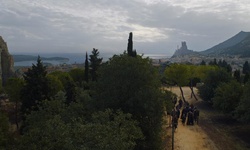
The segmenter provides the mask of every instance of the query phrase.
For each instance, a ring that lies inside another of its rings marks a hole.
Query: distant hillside
[[[38,57],[37,56],[27,55],[12,55],[14,60],[14,62],[30,61],[36,61]],[[68,58],[60,57],[48,57],[50,58],[45,57],[41,57],[41,60],[44,61],[69,61],[69,60]]]
[[[213,56],[222,55],[238,55],[244,57],[250,57],[250,32],[246,32],[242,31],[240,32],[234,36],[223,42],[211,48],[201,52],[200,53],[204,55],[215,55]]]
[[[221,52],[227,54],[232,55],[239,55],[241,57],[250,57],[250,35],[248,36],[243,40],[237,44],[233,46],[223,49],[223,52]]]

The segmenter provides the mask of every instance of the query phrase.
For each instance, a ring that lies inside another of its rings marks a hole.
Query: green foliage
[[[118,56],[116,55],[111,58],[107,63],[100,68],[100,76],[97,83],[97,93],[98,93],[95,104],[98,104],[99,109],[103,110],[107,108],[115,109],[121,109],[123,112],[132,114],[132,117],[138,121],[143,133],[146,138],[142,141],[137,144],[139,144],[137,148],[150,149],[158,149],[161,142],[160,131],[161,133],[161,124],[163,112],[163,103],[162,94],[163,94],[160,90],[160,82],[158,72],[152,65],[149,59],[144,59],[138,55],[136,58],[123,54]]]
[[[220,110],[225,113],[232,113],[238,105],[243,91],[243,89],[240,83],[237,82],[233,80],[231,82],[227,83],[222,83],[216,88],[214,98],[212,98],[213,104],[213,106],[219,110]]]
[[[10,126],[9,125],[9,121],[7,117],[4,113],[0,111],[0,149],[2,149],[6,148],[8,144],[9,134],[9,130]]]
[[[8,97],[10,101],[15,103],[15,121],[17,128],[18,130],[19,128],[19,124],[18,124],[20,120],[19,119],[20,106],[21,100],[21,90],[23,87],[25,83],[23,79],[19,78],[9,78],[7,81],[6,85],[5,86],[5,90],[8,95]]]
[[[165,73],[165,77],[166,75],[167,80],[171,81],[174,85],[177,85],[181,87],[181,86],[185,86],[188,85],[190,77],[191,77],[191,73],[188,66],[183,64],[172,64],[172,65],[166,68]]]
[[[125,114],[120,111],[113,112],[112,110],[107,110],[95,113],[91,115],[90,120],[86,121],[85,116],[78,110],[84,110],[85,106],[80,103],[82,102],[73,102],[69,105],[64,105],[65,98],[60,91],[55,100],[43,101],[39,107],[39,111],[34,111],[26,117],[26,125],[25,132],[20,142],[18,149],[29,149],[33,150],[40,149],[62,149],[69,150],[73,149],[78,150],[84,149],[88,150],[93,149],[102,149],[106,150],[113,149],[133,149],[135,146],[135,140],[143,138],[142,133],[139,127],[137,122],[131,119],[131,114]]]
[[[117,149],[121,150],[134,149],[135,145],[136,145],[135,140],[138,139],[142,139],[143,135],[141,131],[138,127],[138,122],[131,119],[131,114],[125,114],[120,111],[118,111],[114,112],[109,109],[105,110],[107,111],[94,113],[92,116],[92,122],[85,125],[82,129],[79,135],[81,136],[86,143],[87,144],[89,148],[94,149],[105,149],[103,150]]]
[[[206,65],[206,63],[203,59],[200,64],[201,65]]]
[[[85,79],[84,78],[85,73],[84,69],[76,68],[71,70],[70,69],[69,74],[72,78],[74,82],[75,82],[77,86],[82,87],[83,87]]]
[[[250,67],[248,61],[246,61],[243,65],[243,71],[241,71],[245,74],[250,72]]]
[[[93,81],[97,81],[97,77],[98,73],[97,71],[101,64],[102,60],[102,58],[98,58],[99,54],[98,49],[93,48],[92,53],[90,56],[90,60],[89,58],[90,64],[90,72],[92,80]]]
[[[5,88],[4,88],[7,93],[9,97],[9,100],[13,102],[20,102],[21,96],[20,98],[21,94],[21,90],[23,87],[25,83],[23,79],[17,78],[10,78],[7,80],[7,84],[6,84]]]
[[[247,72],[244,76],[243,82],[244,84],[248,82],[249,80],[249,73]]]
[[[232,72],[232,68],[230,64],[228,64],[224,59],[223,61],[219,60],[218,65],[218,66],[227,70],[227,72],[231,73]]]
[[[241,83],[240,70],[235,70],[233,76],[236,80],[237,82]]]
[[[66,103],[68,103],[69,105],[70,102],[75,101],[76,91],[76,87],[75,83],[72,78],[68,72],[63,72],[57,71],[50,74],[51,75],[56,76],[61,82],[63,86],[64,90],[66,93],[66,98],[67,96]]]
[[[235,118],[243,122],[250,122],[250,99],[249,101],[250,93],[250,82],[246,83],[248,84],[245,84],[243,93],[238,106],[236,107],[235,114]]]
[[[32,68],[29,68],[27,72],[25,72],[23,76],[25,81],[25,84],[21,91],[22,109],[23,114],[25,111],[30,110],[34,108],[36,108],[37,102],[44,100],[49,98],[49,94],[48,79],[46,78],[47,72],[46,73],[46,68],[41,61],[40,57],[38,55],[37,63],[35,66],[33,63]]]
[[[214,57],[214,60],[209,62],[209,65],[214,65],[214,66],[218,65],[217,62],[217,61]]]
[[[177,97],[177,95],[170,91],[166,90],[163,92],[165,92],[164,95],[164,105],[166,109],[167,112],[171,112],[174,106],[174,103],[172,101],[174,97]]]
[[[217,70],[219,68],[217,66],[205,65],[199,65],[201,66],[196,66],[195,73],[196,71],[195,76],[195,77],[199,78],[203,83],[208,73],[209,72],[213,70]]]
[[[220,68],[211,69],[213,70],[208,70],[205,75],[203,80],[202,80],[204,84],[202,86],[198,87],[199,93],[201,98],[206,101],[211,101],[214,96],[215,89],[217,88],[220,83],[228,82],[232,79],[230,74],[224,69]]]
[[[55,76],[50,74],[48,75],[47,75],[49,90],[49,97],[54,97],[59,91],[63,91],[64,88],[62,83],[57,76]]]

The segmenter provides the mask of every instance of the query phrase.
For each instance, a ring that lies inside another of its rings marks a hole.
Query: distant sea
[[[46,58],[53,57],[60,57],[67,58],[70,60],[68,61],[42,61],[45,63],[49,63],[53,65],[57,65],[66,63],[67,64],[80,64],[85,62],[85,53],[43,53],[39,54],[29,53],[21,53],[23,54],[17,53],[12,53],[15,55],[27,55],[38,56],[38,55],[42,57],[48,57]],[[152,59],[158,59],[167,58],[171,57],[169,55],[161,54],[143,54],[143,57],[148,57]],[[23,61],[21,62],[15,62],[14,64],[15,68],[17,66],[32,66],[32,64],[36,64],[36,61]],[[104,62],[109,60],[114,54],[115,53],[100,53],[100,57],[101,59],[102,57]]]

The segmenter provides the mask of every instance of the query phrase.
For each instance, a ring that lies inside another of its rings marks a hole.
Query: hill
[[[27,55],[12,55],[14,60],[14,62],[30,61],[36,61],[38,57],[37,56]],[[44,61],[69,61],[69,60],[68,58],[60,57],[48,57],[50,58],[45,57],[41,57],[41,60]]]
[[[197,52],[192,51],[194,50],[189,50],[187,47],[187,46],[186,42],[182,42],[182,46],[178,49],[176,50],[172,57],[172,58],[188,55],[193,55],[197,53]]]
[[[211,48],[204,51],[200,52],[200,54],[213,56],[224,55],[237,55],[241,57],[250,57],[250,32],[246,32],[242,31],[240,32],[234,36],[223,42],[216,45]]]

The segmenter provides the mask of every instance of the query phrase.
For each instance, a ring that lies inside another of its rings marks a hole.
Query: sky
[[[202,51],[207,49],[226,40],[241,31],[250,31],[250,5],[249,0],[0,0],[0,34],[7,43],[8,47],[10,53],[70,53],[80,53],[91,52],[93,48],[97,48],[100,53],[112,53],[116,54],[123,53],[127,48],[129,33],[133,31],[133,37],[134,49],[141,54],[159,54],[172,55],[177,48],[181,46],[181,41],[186,41],[188,48],[195,51]]]

